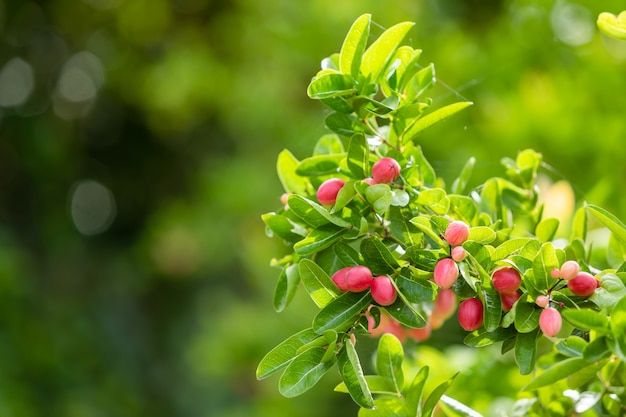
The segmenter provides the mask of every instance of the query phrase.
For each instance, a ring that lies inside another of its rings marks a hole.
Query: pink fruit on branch
[[[560,331],[562,326],[562,318],[558,310],[552,307],[547,307],[540,313],[539,320],[539,324],[540,328],[545,335],[549,337],[553,337],[557,335]]]
[[[400,173],[401,168],[399,164],[395,159],[389,157],[385,157],[375,162],[372,168],[372,176],[374,183],[379,184],[387,184],[392,182],[396,180]]]
[[[469,226],[465,222],[461,221],[452,221],[447,227],[445,231],[444,237],[448,244],[452,246],[457,246],[463,244],[468,239],[469,235]]]
[[[580,296],[585,297],[589,296],[594,293],[595,289],[599,286],[599,282],[594,276],[587,272],[580,272],[573,278],[568,281],[567,286],[573,294]]]
[[[366,266],[351,266],[340,269],[332,275],[331,279],[341,291],[360,292],[364,291],[370,288],[373,280],[372,272]]]
[[[476,298],[470,298],[461,302],[458,309],[457,316],[459,323],[464,330],[468,331],[472,331],[476,330],[482,326],[484,319],[483,313],[484,309],[482,302]]]
[[[578,275],[580,271],[580,267],[578,262],[570,260],[563,263],[560,270],[561,278],[566,280],[570,280],[574,278]]]
[[[516,292],[508,293],[500,293],[501,300],[502,304],[502,310],[506,312],[510,311],[517,300],[521,297],[521,293],[518,291],[514,291]]]
[[[377,276],[371,283],[371,293],[372,297],[376,303],[382,306],[388,306],[394,303],[397,297],[397,292],[391,279],[387,276]]]
[[[519,272],[515,269],[511,267],[505,267],[497,270],[492,274],[492,280],[493,286],[495,290],[501,293],[512,293],[518,290],[521,284],[521,278]]]
[[[441,288],[446,289],[451,287],[458,280],[459,270],[458,266],[454,260],[450,258],[441,258],[437,263],[434,269],[434,282]]]
[[[338,193],[345,186],[345,181],[341,179],[337,178],[332,178],[323,182],[318,188],[316,195],[318,201],[323,205],[334,205],[336,201]]]

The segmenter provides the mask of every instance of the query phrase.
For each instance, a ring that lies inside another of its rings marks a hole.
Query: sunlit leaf
[[[559,225],[559,221],[554,218],[550,218],[541,221],[536,227],[535,233],[540,242],[547,242],[553,240],[556,233]]]
[[[430,417],[433,413],[435,407],[443,395],[448,389],[453,382],[459,372],[458,372],[450,378],[439,385],[432,391],[425,401],[422,412],[422,416],[426,417]]]
[[[394,335],[387,333],[382,335],[379,341],[376,357],[376,365],[377,373],[381,376],[389,379],[393,381],[395,388],[395,392],[399,393],[402,389],[404,385],[404,375],[402,367],[402,363],[404,358],[404,351],[401,343]]]
[[[310,328],[301,331],[291,336],[270,351],[265,356],[260,362],[257,368],[256,375],[257,379],[264,379],[277,372],[286,366],[295,357],[297,352],[301,347],[319,337],[314,331]]]
[[[390,251],[378,237],[372,236],[371,238],[365,239],[361,242],[360,248],[360,252],[364,259],[366,264],[375,275],[383,275],[391,273],[400,266]]]
[[[350,170],[355,177],[360,179],[368,176],[369,170],[369,151],[365,137],[363,134],[358,133],[352,136],[348,145],[347,164]]]
[[[325,306],[341,294],[337,287],[325,271],[320,268],[316,263],[308,259],[302,259],[299,263],[299,274],[303,284],[309,293],[316,305],[321,308]]]
[[[339,69],[344,74],[350,75],[355,79],[358,77],[363,54],[367,45],[371,20],[371,14],[363,14],[354,21],[344,40],[339,53]]]
[[[338,173],[339,169],[340,163],[345,157],[345,153],[333,154],[317,155],[306,158],[301,161],[296,170],[296,174],[302,176],[319,176]]]
[[[361,313],[366,310],[372,301],[369,291],[359,293],[346,292],[323,307],[313,319],[313,328],[319,335],[327,330],[335,330],[338,332],[345,331],[355,323]]]
[[[317,384],[324,374],[334,366],[336,360],[321,362],[327,350],[322,347],[314,347],[306,350],[289,363],[279,381],[279,392],[286,397],[294,397],[302,394],[310,389]]]
[[[468,184],[476,162],[476,160],[474,157],[470,157],[463,167],[459,176],[453,181],[452,186],[452,193],[457,194],[462,194],[465,190]]]
[[[410,29],[414,26],[414,22],[403,22],[395,25],[386,30],[366,50],[363,55],[360,69],[362,74],[371,82],[377,82],[379,77],[397,48],[404,38]]]
[[[374,405],[374,400],[364,375],[362,369],[358,356],[353,344],[348,339],[338,356],[338,365],[340,374],[349,393],[355,403],[364,408],[372,408]]]
[[[534,370],[537,353],[537,340],[539,332],[538,328],[533,331],[526,333],[518,333],[515,344],[514,357],[522,375],[528,375]]]
[[[307,89],[307,94],[314,99],[321,99],[350,96],[356,93],[357,89],[354,86],[352,77],[348,75],[335,73],[327,73],[323,75],[314,77]]]
[[[576,372],[582,368],[590,365],[584,358],[576,357],[574,358],[569,358],[558,362],[540,374],[529,383],[521,389],[525,391],[529,391],[549,385],[550,385]]]
[[[298,242],[294,245],[294,249],[297,254],[305,256],[310,255],[328,247],[350,232],[348,230],[335,227],[327,226],[315,229],[304,239]]]
[[[343,219],[331,213],[325,208],[319,204],[300,195],[290,195],[288,198],[288,204],[291,211],[309,225],[316,228],[331,223],[340,227],[349,227],[350,223]]]
[[[593,330],[602,334],[610,333],[609,323],[609,319],[603,314],[590,309],[564,309],[562,312],[562,317],[575,327],[585,330]]]
[[[626,225],[614,215],[606,210],[600,207],[591,204],[587,204],[586,207],[587,211],[591,213],[606,227],[610,230],[613,234],[622,244],[622,245],[626,246]]]
[[[403,135],[403,143],[406,143],[415,140],[420,133],[427,128],[448,118],[473,104],[472,102],[458,102],[443,107],[418,119],[415,123],[411,125]]]
[[[597,25],[600,30],[606,35],[616,39],[622,40],[626,40],[626,11],[622,11],[618,16],[608,12],[603,12],[598,15],[597,21]]]
[[[306,194],[312,188],[308,179],[296,174],[296,170],[300,163],[291,152],[285,149],[279,153],[277,161],[277,173],[285,191],[289,193],[301,194]]]
[[[293,264],[283,268],[277,282],[274,294],[274,307],[277,312],[281,312],[288,306],[294,295],[300,280],[300,275],[298,271],[298,264]]]
[[[421,367],[411,383],[410,387],[406,395],[406,401],[411,417],[416,416],[422,416],[422,400],[424,388],[425,387],[429,372],[429,367],[426,366]]]

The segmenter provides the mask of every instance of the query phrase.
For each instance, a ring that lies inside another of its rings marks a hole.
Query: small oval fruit
[[[457,280],[458,279],[459,271],[458,265],[450,258],[441,258],[437,263],[434,269],[434,282],[441,288],[446,289],[452,287]]]
[[[459,306],[457,316],[459,323],[464,330],[468,331],[472,331],[476,330],[482,326],[484,318],[483,315],[484,308],[482,302],[476,298],[470,298],[461,302]]]
[[[577,261],[570,260],[563,263],[560,270],[561,278],[566,280],[570,280],[574,278],[579,274],[580,270],[580,266]]]
[[[379,184],[387,184],[392,182],[397,179],[400,173],[401,168],[399,164],[395,159],[389,157],[385,157],[375,162],[372,168],[372,176],[374,183]]]
[[[367,290],[371,285],[373,278],[372,272],[366,266],[351,266],[340,269],[332,275],[331,279],[341,291],[360,292]]]
[[[461,246],[457,246],[452,249],[451,254],[452,259],[457,262],[460,262],[464,260],[467,254],[466,250]]]
[[[462,245],[468,239],[469,235],[469,226],[465,222],[461,221],[452,221],[447,227],[444,234],[445,239],[449,245],[454,246]]]
[[[371,293],[372,297],[376,303],[382,306],[388,306],[394,303],[397,297],[397,292],[391,280],[388,276],[377,276],[371,283]]]
[[[549,297],[548,297],[544,295],[540,295],[536,298],[535,302],[537,305],[538,306],[544,308],[548,306],[550,300]]]
[[[587,272],[579,272],[576,276],[568,281],[567,284],[568,287],[573,294],[584,297],[590,296],[595,290],[598,286],[598,280],[594,276]]]
[[[446,319],[453,315],[456,309],[457,305],[457,298],[455,292],[451,289],[443,289],[439,290],[435,299],[432,315]]]
[[[553,337],[557,335],[560,331],[562,326],[562,318],[558,310],[552,307],[547,307],[540,313],[539,320],[539,325],[541,330],[546,336]]]
[[[424,341],[430,338],[432,329],[430,324],[426,324],[427,325],[421,328],[416,328],[406,329],[406,333],[409,338],[418,341]]]
[[[337,178],[332,178],[323,182],[318,188],[316,195],[318,201],[323,205],[331,205],[335,204],[339,191],[344,187],[345,181],[341,179]]]
[[[521,293],[517,291],[510,293],[500,293],[502,308],[503,311],[506,312],[510,311],[517,300],[521,297]]]
[[[515,269],[511,267],[505,267],[497,270],[492,274],[492,280],[493,286],[495,290],[501,293],[512,293],[518,290],[521,284],[521,278],[519,272]]]

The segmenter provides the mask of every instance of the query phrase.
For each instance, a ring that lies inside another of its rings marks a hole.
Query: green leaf
[[[256,371],[256,377],[260,380],[268,377],[284,368],[287,364],[293,360],[297,352],[301,347],[319,337],[314,331],[310,328],[301,331],[291,336],[270,351],[265,356],[260,362]]]
[[[396,394],[394,384],[392,380],[378,375],[365,375],[365,380],[368,386],[371,393],[376,394]],[[333,389],[337,392],[349,393],[346,383],[342,382]]]
[[[300,276],[298,272],[298,265],[296,264],[285,266],[282,270],[277,283],[274,294],[274,307],[277,312],[281,312],[285,309],[292,299],[300,281]]]
[[[409,417],[404,399],[397,396],[382,396],[376,399],[374,403],[374,409],[369,409],[361,408],[358,413],[358,417]]]
[[[444,412],[448,417],[482,417],[484,416],[462,403],[450,397],[443,395],[440,401],[440,406]]]
[[[376,83],[391,57],[410,29],[414,26],[414,22],[402,22],[391,27],[378,37],[363,54],[360,71],[370,83]]]
[[[606,334],[610,333],[609,320],[605,315],[590,309],[563,309],[562,314],[563,318],[575,327],[585,330],[593,330],[602,334]]]
[[[342,97],[354,95],[357,91],[354,85],[352,77],[348,75],[335,73],[326,73],[322,75],[314,77],[307,89],[307,94],[313,99],[324,99],[338,97]]]
[[[580,239],[585,242],[587,233],[587,215],[586,208],[583,206],[576,210],[573,220],[572,225],[572,235],[570,240]]]
[[[435,407],[441,398],[453,382],[459,372],[458,372],[450,378],[439,385],[433,390],[426,400],[424,404],[423,410],[421,416],[428,417],[432,416]]]
[[[344,136],[350,137],[356,133],[370,133],[370,129],[355,115],[342,113],[332,113],[326,117],[325,124],[330,130]]]
[[[304,285],[312,299],[319,308],[322,308],[338,297],[341,293],[335,284],[324,270],[319,267],[316,263],[308,259],[302,259],[299,263],[299,274]]]
[[[373,408],[374,401],[361,367],[357,353],[354,346],[351,341],[347,340],[344,345],[344,349],[342,349],[338,356],[338,363],[339,371],[350,395],[356,404],[364,408]]]
[[[457,194],[462,194],[465,190],[468,184],[476,162],[476,160],[474,157],[470,157],[463,167],[459,176],[453,181],[452,186],[452,193]]]
[[[371,238],[362,240],[360,247],[360,252],[364,259],[366,264],[373,274],[378,275],[385,275],[394,272],[399,266],[396,259],[382,241],[377,236],[372,236]]]
[[[595,362],[607,358],[612,354],[608,347],[606,337],[598,337],[587,344],[583,352],[583,357],[589,362]]]
[[[298,226],[293,223],[287,216],[281,214],[271,213],[262,214],[262,219],[269,229],[278,236],[288,242],[294,243],[304,238],[301,234],[294,232],[298,230]]]
[[[465,345],[475,347],[482,347],[486,346],[509,339],[518,333],[511,327],[506,328],[502,327],[498,327],[493,331],[488,331],[483,327],[468,334],[463,341]]]
[[[583,368],[590,364],[583,358],[579,357],[574,358],[569,358],[558,362],[536,377],[528,384],[521,389],[524,391],[529,391],[550,385],[573,374]]]
[[[532,240],[531,238],[514,238],[505,241],[497,247],[491,255],[492,261],[495,262],[507,258],[512,255],[521,250],[528,242]]]
[[[410,387],[406,395],[406,402],[411,416],[422,416],[422,402],[423,392],[429,373],[429,366],[422,366],[419,370],[412,382]]]
[[[600,30],[606,35],[619,40],[626,40],[626,11],[622,11],[619,15],[615,15],[611,13],[607,12],[603,12],[598,15],[597,21],[597,25]]]
[[[434,187],[437,179],[434,169],[424,155],[421,147],[416,145],[411,142],[405,146],[405,154],[407,158],[413,158],[414,162],[414,167],[411,169],[416,173],[416,178],[413,179],[411,175],[407,175],[409,182],[412,183],[422,184],[428,187]]]
[[[356,322],[359,316],[371,304],[372,300],[369,290],[366,292],[358,293],[346,292],[323,307],[313,319],[313,328],[319,335],[327,330],[335,330],[338,332],[346,331]]]
[[[533,262],[533,283],[535,288],[539,291],[543,291],[548,289],[554,284],[554,279],[551,275],[551,270],[560,268],[560,263],[553,245],[551,242],[547,242],[542,245],[540,250]]]
[[[387,333],[382,335],[379,341],[376,359],[376,366],[377,372],[380,376],[392,380],[395,388],[395,393],[400,393],[404,385],[404,375],[402,367],[404,356],[403,348],[401,343],[394,335]]]
[[[488,244],[494,241],[497,236],[495,231],[489,227],[485,226],[479,226],[470,228],[470,232],[468,237],[468,241],[474,241],[483,244]]]
[[[313,155],[320,155],[343,154],[345,151],[342,142],[338,135],[331,133],[321,136],[316,143],[313,151]]]
[[[559,220],[552,218],[547,218],[549,219],[542,220],[536,227],[535,233],[539,241],[543,242],[547,242],[552,241],[558,229],[559,224]]]
[[[576,336],[570,336],[558,342],[555,346],[556,351],[564,355],[571,357],[579,357],[583,356],[583,352],[588,344],[585,340],[580,337]]]
[[[591,204],[587,204],[586,207],[587,211],[593,214],[604,226],[608,228],[619,241],[626,247],[626,225],[622,222],[615,216],[606,210],[600,207]]]
[[[410,328],[421,328],[426,326],[426,321],[420,312],[408,301],[403,293],[399,290],[397,300],[391,305],[384,308],[392,317],[403,325]]]
[[[414,280],[404,275],[405,271],[396,279],[396,284],[401,293],[402,293],[413,303],[418,303],[431,301],[435,300],[437,289],[437,285],[433,282],[429,280]]]
[[[523,333],[527,333],[531,332],[537,328],[539,323],[539,318],[541,310],[536,307],[534,303],[522,302],[517,302],[514,307],[515,313],[515,318],[514,323],[516,328],[518,332]]]
[[[334,174],[338,173],[339,171],[340,162],[345,159],[345,153],[333,154],[317,155],[306,158],[301,161],[296,170],[296,174],[302,176],[318,176]]]
[[[285,191],[289,193],[302,194],[307,194],[312,187],[308,179],[300,176],[296,174],[296,170],[299,164],[299,162],[290,151],[285,149],[279,153],[277,161],[277,170],[278,176]]]
[[[354,79],[358,78],[362,57],[366,47],[370,29],[371,18],[371,14],[363,14],[353,23],[344,40],[339,55],[339,65],[340,71],[344,74],[351,75]]]
[[[417,199],[417,203],[427,207],[437,214],[446,214],[450,206],[450,202],[444,189],[437,188],[431,189],[426,189],[422,191],[419,195]]]
[[[493,332],[497,330],[500,324],[502,313],[502,302],[499,294],[494,288],[483,288],[483,295],[485,307],[484,318],[484,328],[489,332]]]
[[[333,246],[333,250],[335,254],[339,259],[343,265],[348,266],[356,266],[361,264],[360,256],[358,252],[350,246],[344,242],[339,242]]]
[[[516,339],[514,355],[515,356],[515,360],[519,368],[522,375],[529,375],[534,369],[537,352],[537,341],[539,333],[539,329],[537,327],[535,330],[527,333],[518,333]]]
[[[405,144],[416,139],[421,132],[427,128],[452,116],[465,108],[471,106],[473,102],[458,102],[443,107],[420,118],[404,132],[402,143]]]
[[[623,361],[626,361],[626,297],[623,297],[616,305],[612,313],[610,324],[614,339],[614,343],[609,344],[610,349]]]
[[[300,195],[290,195],[288,198],[288,204],[291,211],[298,217],[311,226],[315,228],[331,223],[340,227],[349,227],[352,225],[345,220],[331,213],[325,208],[319,204]]]
[[[375,185],[368,186],[365,190],[365,197],[368,203],[371,204],[375,212],[380,215],[384,215],[390,207],[393,197],[390,187],[386,184],[373,184]]]
[[[351,137],[348,147],[347,164],[349,169],[355,177],[359,179],[367,177],[369,172],[369,151],[365,137],[362,133],[357,133]]]
[[[334,227],[325,226],[320,228],[315,229],[304,239],[298,242],[293,246],[296,253],[302,256],[311,255],[319,251],[328,247],[340,239],[347,234],[348,230]]]
[[[335,363],[334,359],[329,361],[321,362],[327,350],[322,347],[314,347],[305,351],[299,355],[292,361],[288,365],[279,381],[279,392],[286,397],[294,397],[302,394],[313,387]]]

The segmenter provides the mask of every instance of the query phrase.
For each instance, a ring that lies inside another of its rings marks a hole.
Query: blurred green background
[[[477,156],[476,181],[502,172],[498,159],[534,147],[552,167],[552,180],[570,179],[578,199],[600,204],[626,219],[626,43],[601,36],[594,25],[598,12],[621,12],[623,1],[566,0],[421,0],[299,1],[285,0],[52,0],[46,1],[0,0],[0,416],[221,416],[313,416],[356,415],[356,409],[347,396],[331,392],[339,377],[330,373],[317,388],[297,399],[284,399],[277,393],[277,377],[257,382],[254,373],[260,357],[290,334],[309,325],[315,305],[301,292],[284,314],[274,313],[271,300],[278,271],[269,267],[270,259],[287,251],[279,241],[266,238],[260,214],[278,209],[281,190],[275,171],[276,155],[287,147],[299,158],[307,157],[323,129],[324,108],[306,97],[306,87],[325,56],[337,51],[352,21],[362,13],[373,13],[374,35],[402,20],[417,21],[407,43],[424,50],[422,63],[435,62],[440,83],[432,92],[435,105],[462,96],[476,105],[424,134],[422,145],[441,176],[451,181],[469,156]],[[451,393],[492,415],[500,403],[508,405],[521,383],[508,357],[496,362],[488,350],[469,351],[455,347],[457,329],[452,326],[437,331],[416,357],[437,366],[444,379],[463,367],[465,372]],[[471,379],[475,390],[470,397],[463,389]],[[428,346],[443,347],[452,342],[443,355]],[[493,374],[503,383],[493,388]]]

